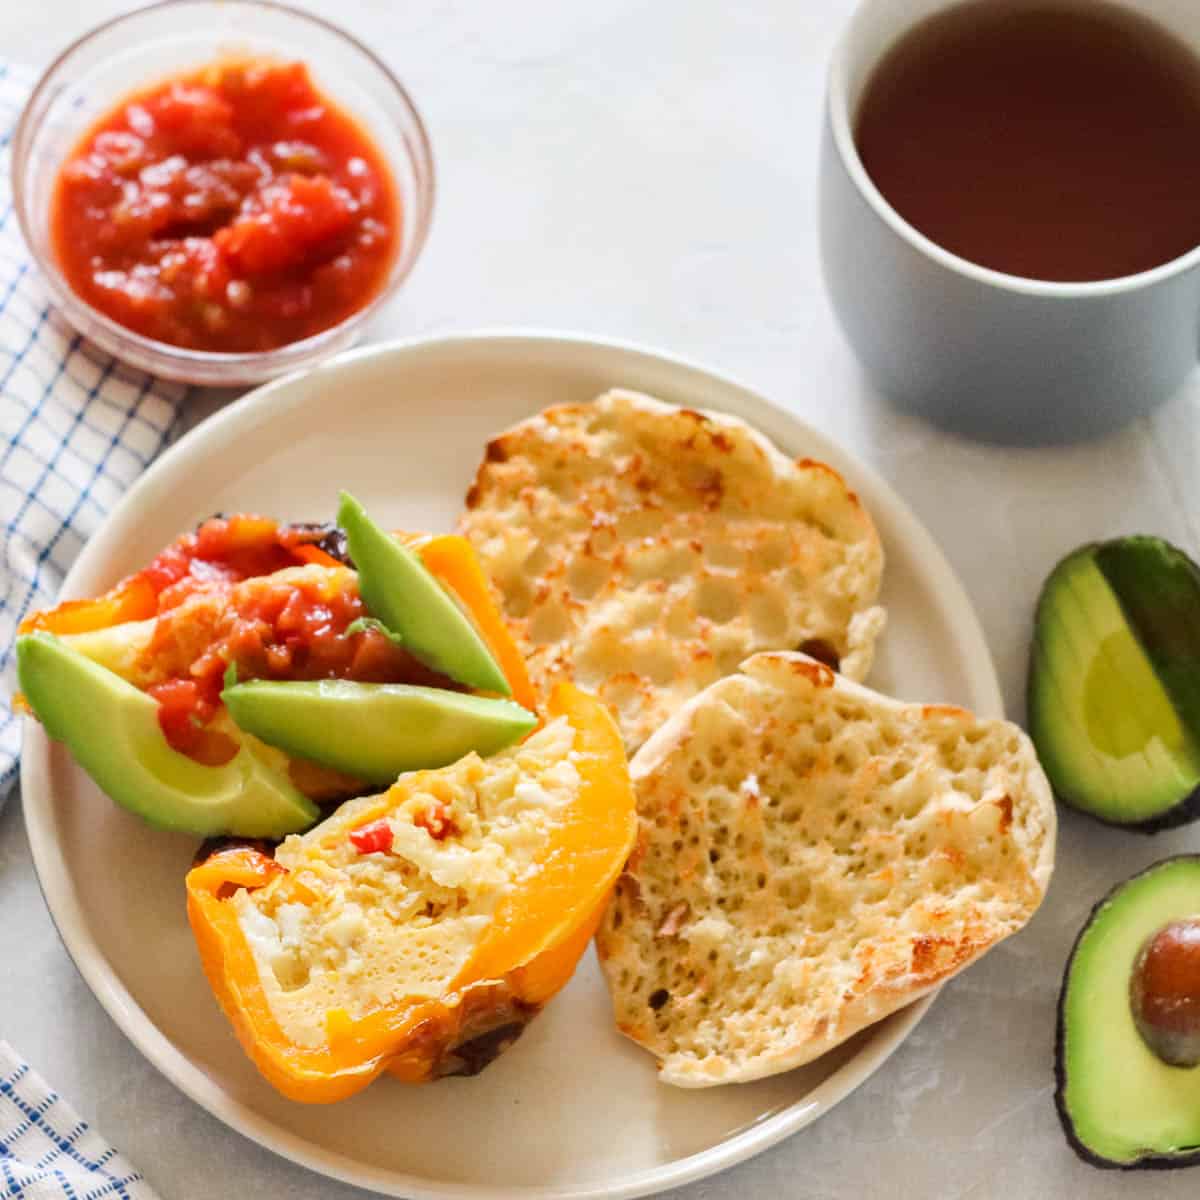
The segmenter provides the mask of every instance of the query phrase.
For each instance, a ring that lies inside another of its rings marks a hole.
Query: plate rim
[[[68,870],[59,854],[41,766],[50,744],[40,726],[25,724],[21,761],[22,807],[37,881],[58,936],[82,979],[124,1036],[170,1083],[232,1131],[313,1172],[383,1194],[415,1200],[482,1200],[515,1195],[532,1200],[628,1200],[695,1182],[758,1155],[827,1113],[881,1068],[921,1020],[938,995],[936,990],[887,1018],[888,1031],[848,1060],[804,1097],[700,1151],[608,1181],[512,1188],[451,1181],[436,1181],[375,1166],[320,1147],[237,1100],[186,1057],[146,1014],[84,930]],[[276,417],[289,409],[288,392],[303,378],[336,373],[366,361],[434,352],[500,347],[615,354],[690,375],[720,389],[738,393],[741,403],[789,426],[837,466],[851,465],[855,491],[867,491],[884,504],[942,599],[951,620],[965,634],[964,658],[985,701],[975,706],[987,715],[1004,716],[1003,697],[991,652],[965,588],[928,530],[890,484],[870,465],[804,418],[728,373],[634,341],[540,328],[483,327],[464,331],[391,339],[353,349],[254,388],[196,425],[154,461],[108,513],[65,577],[59,596],[68,599],[108,551],[109,541],[160,479],[204,456],[210,445],[269,412]],[[305,406],[304,391],[296,390],[291,405]]]

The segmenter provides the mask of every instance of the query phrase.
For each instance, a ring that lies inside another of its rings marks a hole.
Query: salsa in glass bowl
[[[256,382],[311,363],[354,342],[366,320],[408,275],[426,238],[433,199],[433,160],[419,116],[400,84],[373,52],[321,18],[262,0],[165,0],[115,19],[75,43],[46,71],[30,99],[14,140],[13,175],[17,218],[58,308],[85,336],[113,355],[165,377],[219,386]]]

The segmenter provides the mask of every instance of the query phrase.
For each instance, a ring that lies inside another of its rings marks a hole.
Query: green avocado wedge
[[[1096,1166],[1114,1168],[1185,1166],[1200,1163],[1200,1067],[1170,1066],[1153,1051],[1138,1030],[1130,1000],[1131,980],[1142,946],[1168,923],[1200,915],[1200,856],[1186,855],[1164,860],[1117,886],[1097,904],[1079,935],[1068,960],[1059,1000],[1056,1046],[1056,1106],[1067,1138],[1080,1157]]]
[[[346,535],[349,552],[356,566],[360,592],[368,611],[401,639],[407,650],[429,667],[468,687],[507,696],[512,693],[506,678],[479,633],[451,595],[422,564],[420,557],[376,524],[354,498],[343,491],[336,521]]]
[[[1029,729],[1040,758],[1060,800],[1104,822],[1148,833],[1194,820],[1200,815],[1200,569],[1182,552],[1157,538],[1137,536],[1081,547],[1057,565],[1044,586],[1037,609],[1028,688]]]
[[[514,702],[413,685],[360,683],[346,680],[299,682],[252,681],[226,688],[221,696],[236,725],[267,743],[380,786],[392,783],[402,772],[448,765],[473,750],[485,758],[513,743],[536,726],[537,717]]]
[[[35,633],[17,639],[18,682],[24,696],[50,737],[65,743],[81,767],[114,802],[160,828],[204,836],[228,835],[274,838],[309,828],[320,816],[318,808],[292,785],[285,772],[263,759],[263,750],[245,742],[233,759],[221,766],[204,766],[170,747],[160,728],[157,705],[151,697],[48,633]]]

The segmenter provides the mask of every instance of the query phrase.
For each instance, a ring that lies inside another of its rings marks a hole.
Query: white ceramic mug
[[[823,270],[834,309],[851,344],[874,382],[903,407],[970,436],[1013,443],[1065,442],[1103,434],[1154,408],[1172,393],[1196,365],[1200,335],[1200,247],[1151,270],[1111,280],[1076,284],[1029,280],[981,267],[941,248],[901,218],[867,176],[853,140],[854,119],[866,83],[885,52],[919,21],[954,4],[957,0],[863,0],[836,50],[829,74],[820,177],[820,230]],[[1149,17],[1200,52],[1200,3],[1195,0],[1115,0],[1122,6]]]

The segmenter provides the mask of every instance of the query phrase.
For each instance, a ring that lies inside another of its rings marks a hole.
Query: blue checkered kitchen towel
[[[18,623],[26,611],[52,603],[65,572],[113,504],[178,430],[186,390],[127,370],[83,347],[79,338],[54,316],[16,227],[9,178],[10,147],[16,121],[34,80],[31,71],[0,61],[0,805],[16,779],[21,722],[10,709],[14,681],[13,644]],[[143,1178],[6,1044],[0,1040],[0,1195],[31,1200],[156,1200]]]
[[[30,1200],[155,1200],[155,1194],[140,1174],[33,1071],[7,1044],[0,1040],[0,1195]]]
[[[11,141],[17,119],[34,80],[31,71],[0,61],[0,806],[16,779],[22,720],[12,712],[11,700],[15,682],[13,647],[17,625],[26,612],[52,603],[68,567],[119,497],[179,430],[186,389],[128,369],[88,347],[53,313],[18,231],[11,201],[9,166]]]

